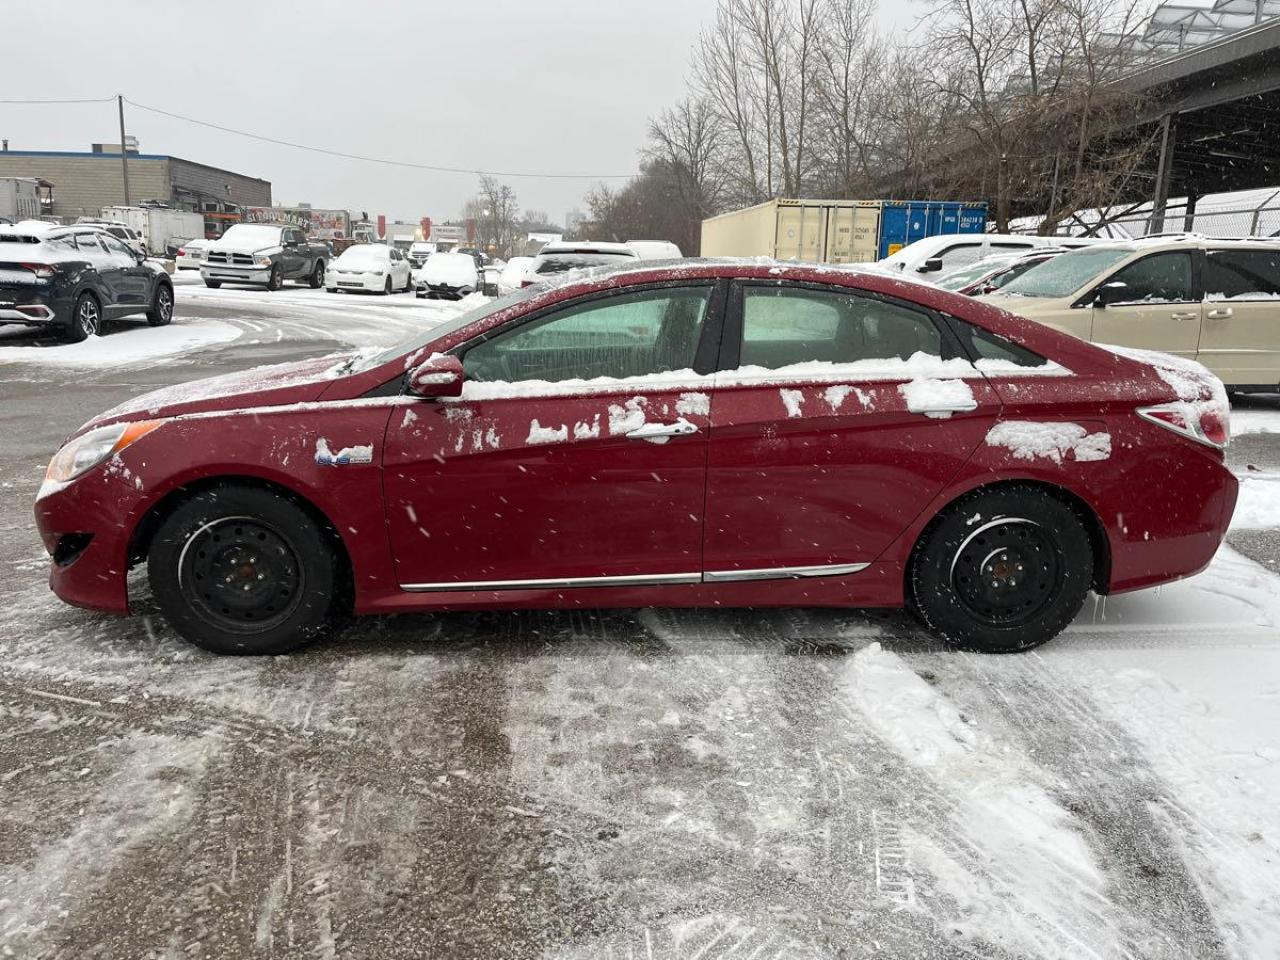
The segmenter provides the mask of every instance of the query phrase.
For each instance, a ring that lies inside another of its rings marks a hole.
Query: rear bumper
[[[36,327],[60,325],[70,318],[70,306],[61,290],[47,283],[29,285],[0,287],[0,324],[13,324]]]

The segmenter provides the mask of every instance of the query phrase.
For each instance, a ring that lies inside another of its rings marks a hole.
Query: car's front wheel
[[[271,267],[267,283],[267,289],[270,291],[277,291],[281,289],[283,284],[283,277],[281,268],[278,264]]]
[[[101,332],[102,322],[101,306],[95,296],[87,291],[80,294],[74,304],[70,324],[65,328],[63,338],[68,342],[80,342]]]
[[[151,590],[167,619],[184,639],[215,653],[244,655],[285,653],[317,638],[327,625],[339,582],[337,557],[322,529],[303,508],[281,493],[249,487],[229,487],[206,491],[185,502],[164,520],[152,541],[147,562]]]
[[[1074,508],[1046,490],[1026,485],[978,492],[955,503],[927,527],[915,549],[908,575],[908,601],[913,610],[933,633],[960,647],[994,653],[1030,650],[1059,634],[1077,615],[1093,582],[1093,552],[1085,523]]]
[[[148,323],[152,326],[163,326],[169,324],[173,316],[174,296],[172,288],[166,283],[159,283],[157,287],[153,300],[151,308],[146,315]]]

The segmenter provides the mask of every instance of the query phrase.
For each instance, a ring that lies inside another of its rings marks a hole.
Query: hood
[[[278,244],[268,244],[264,245],[259,242],[238,242],[221,239],[211,242],[206,249],[206,253],[211,251],[246,254],[265,254],[278,252],[284,249]]]
[[[88,422],[78,431],[115,422],[164,418],[256,407],[277,406],[315,401],[341,375],[339,371],[345,362],[357,354],[350,352],[283,364],[258,367],[236,373],[180,384],[144,394],[118,405]]]

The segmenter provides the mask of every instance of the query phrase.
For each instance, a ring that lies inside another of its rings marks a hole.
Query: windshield
[[[622,261],[637,259],[631,254],[600,252],[598,253],[559,253],[540,256],[533,270],[537,275],[546,275],[562,273],[575,269],[612,264]]]
[[[1011,257],[987,258],[976,263],[962,266],[945,273],[934,281],[937,286],[950,291],[956,291],[981,278],[1014,262],[1017,258]]]
[[[337,261],[343,263],[380,263],[389,260],[389,249],[384,246],[371,245],[367,246],[357,246],[349,248],[341,254]]]
[[[418,336],[395,345],[379,353],[359,358],[346,372],[356,372],[390,362],[400,356],[407,355],[445,336],[463,328],[487,316],[505,309],[541,293],[536,288],[525,288],[487,302],[464,312]]]
[[[1003,287],[1002,293],[1013,296],[1055,298],[1068,296],[1088,284],[1103,272],[1131,255],[1134,251],[1131,246],[1102,248],[1087,248],[1063,254],[1037,265]]]
[[[237,224],[230,227],[221,238],[236,243],[256,244],[262,246],[276,245],[280,242],[281,228],[277,226],[249,224]]]

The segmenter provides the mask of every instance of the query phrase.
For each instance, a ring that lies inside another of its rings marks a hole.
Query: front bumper
[[[50,587],[59,598],[72,605],[115,614],[129,613],[126,582],[130,534],[145,511],[147,504],[142,492],[124,477],[127,471],[105,469],[100,465],[69,484],[45,493],[37,499],[34,509],[36,524],[45,547],[51,558]]]
[[[202,263],[200,269],[202,278],[220,281],[259,284],[265,284],[269,282],[271,268]]]

